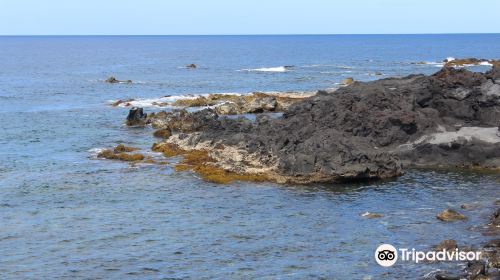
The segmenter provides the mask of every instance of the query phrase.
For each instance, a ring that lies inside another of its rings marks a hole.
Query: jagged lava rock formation
[[[276,182],[303,183],[332,182],[395,177],[402,174],[404,166],[439,166],[500,168],[500,135],[498,128],[500,121],[500,68],[494,67],[486,73],[475,73],[464,69],[444,68],[432,76],[414,75],[402,78],[392,78],[369,82],[355,82],[334,92],[320,91],[314,96],[291,105],[280,118],[274,119],[262,114],[253,121],[243,118],[234,119],[220,116],[212,109],[189,113],[185,111],[162,112],[148,116],[147,122],[152,123],[155,128],[172,130],[173,135],[165,141],[154,145],[154,150],[163,152],[167,155],[186,155],[195,152],[204,151],[204,157],[191,162],[195,171],[201,166],[209,166],[222,175],[245,175],[255,179],[257,175]]]

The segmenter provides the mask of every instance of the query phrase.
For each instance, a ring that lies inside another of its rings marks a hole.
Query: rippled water
[[[498,195],[500,178],[498,174],[451,171],[413,170],[394,180],[366,184],[297,186],[243,183],[216,185],[201,181],[192,173],[175,173],[170,166],[138,165],[93,159],[93,149],[125,143],[148,151],[153,141],[150,128],[128,128],[123,125],[126,109],[109,107],[108,101],[129,98],[146,98],[195,93],[306,90],[334,87],[346,76],[361,80],[377,79],[376,71],[388,76],[416,73],[431,73],[439,69],[435,64],[411,64],[420,61],[437,62],[449,56],[462,57],[500,58],[500,35],[424,35],[418,36],[283,36],[159,37],[0,37],[0,116],[2,120],[0,178],[0,277],[9,279],[30,278],[155,278],[230,278],[297,279],[326,277],[342,279],[418,277],[437,268],[453,268],[454,264],[419,264],[399,263],[389,269],[380,268],[373,260],[374,248],[385,242],[401,247],[413,247],[425,250],[445,239],[456,239],[460,245],[476,245],[486,240],[475,227],[486,222]],[[477,208],[461,211],[470,218],[465,222],[443,223],[434,218],[437,213],[448,207],[459,208],[462,203],[473,203]],[[131,79],[140,83],[112,85],[101,82],[111,74],[120,79]],[[245,69],[274,68],[288,65],[295,66],[284,72],[243,71]],[[359,215],[367,211],[384,214],[382,219],[366,219]],[[191,71],[182,67],[195,62],[200,68]]]

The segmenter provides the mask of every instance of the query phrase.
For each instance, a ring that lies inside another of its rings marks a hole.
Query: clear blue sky
[[[500,33],[500,0],[312,0],[126,0],[0,0],[0,35],[72,35],[93,34],[97,35],[152,34],[292,34],[415,33]]]

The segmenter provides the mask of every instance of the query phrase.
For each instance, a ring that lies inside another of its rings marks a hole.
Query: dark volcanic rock
[[[127,80],[123,81],[119,80],[112,76],[105,80],[106,83],[116,84],[114,83],[127,83],[129,84],[133,82],[131,80]]]
[[[119,83],[119,81],[114,77],[112,76],[110,77],[104,81],[107,83]]]
[[[460,280],[463,278],[460,276],[451,274],[444,272],[438,272],[437,274],[436,272],[434,279],[439,280]]]
[[[180,146],[185,150],[208,149],[214,159],[214,165],[229,171],[263,173],[277,181],[303,183],[386,178],[402,175],[402,165],[433,166],[476,166],[500,168],[500,137],[497,129],[500,118],[500,86],[496,82],[499,70],[495,67],[487,73],[475,73],[462,69],[444,68],[432,76],[414,75],[403,78],[392,78],[363,83],[357,82],[333,92],[319,91],[316,95],[290,105],[279,119],[260,119],[254,122],[244,119],[228,119],[209,109],[193,113],[184,111],[156,116],[150,120],[159,128],[168,126],[174,132],[181,132],[169,138],[167,142]],[[220,145],[225,149],[214,149]]]

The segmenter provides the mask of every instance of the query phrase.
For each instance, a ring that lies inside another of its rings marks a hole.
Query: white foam
[[[324,65],[315,64],[311,64],[313,65],[307,65],[299,66],[302,68],[312,68],[321,67]]]
[[[195,99],[201,96],[206,97],[213,93],[205,93],[203,94],[197,94],[179,95],[175,95],[167,96],[156,98],[145,98],[141,99],[141,98],[123,102],[117,105],[119,107],[127,107],[160,108],[171,107],[173,103],[177,100],[181,99],[190,100]],[[243,95],[240,93],[214,93],[212,94],[237,95]],[[109,100],[108,103],[112,104],[118,102],[115,100]]]
[[[239,96],[250,95],[257,92],[240,93],[230,92],[226,92],[222,93],[211,93],[195,94],[175,95],[167,96],[156,98],[142,98],[134,99],[130,101],[124,101],[116,106],[124,108],[131,107],[154,108],[161,108],[176,107],[172,104],[176,101],[180,99],[186,100],[190,100],[195,99],[201,96],[206,97],[210,95],[232,95]],[[289,92],[271,91],[258,91],[259,93],[263,93],[271,95],[276,95],[288,97],[308,97],[312,96],[317,92],[313,91],[293,91]],[[109,105],[117,102],[117,100],[108,100]]]
[[[477,64],[467,64],[453,66],[456,68],[461,68],[478,66],[492,66],[492,64],[488,61],[483,61]],[[422,64],[426,65],[430,65],[441,68],[442,66],[443,68],[446,63],[444,62],[423,62]],[[446,59],[451,59],[453,60],[448,60],[448,62],[455,60],[457,60],[453,58],[448,58]]]
[[[88,151],[90,154],[90,158],[96,159],[98,154],[104,151],[105,150],[107,149],[103,148],[91,148],[93,149],[89,149]]]
[[[307,65],[299,66],[299,68],[320,68],[318,67],[327,68],[325,67],[332,68],[348,69],[352,69],[353,67],[343,65],[329,64],[310,64],[312,65]]]
[[[422,63],[425,65],[431,65],[437,67],[443,67],[445,63],[443,62],[429,62],[427,61]]]
[[[486,61],[483,61],[477,64],[470,64],[456,65],[452,67],[458,68],[462,68],[478,66],[493,66],[490,62]]]
[[[291,67],[280,66],[278,67],[261,68],[251,69],[243,69],[239,71],[256,72],[286,72],[289,70],[286,68],[290,68]]]
[[[121,107],[130,107],[128,106],[137,107],[166,107],[166,105],[172,102],[169,97],[161,97],[161,98],[141,99],[134,100],[129,102],[119,104],[118,106]]]
[[[454,67],[458,68],[471,67],[480,65],[481,66],[492,66],[492,64],[488,61],[482,61],[477,64],[466,64],[454,66]],[[438,67],[442,67],[448,62],[454,61],[457,60],[453,57],[448,57],[443,61],[445,62],[425,62],[425,64],[434,65]]]

